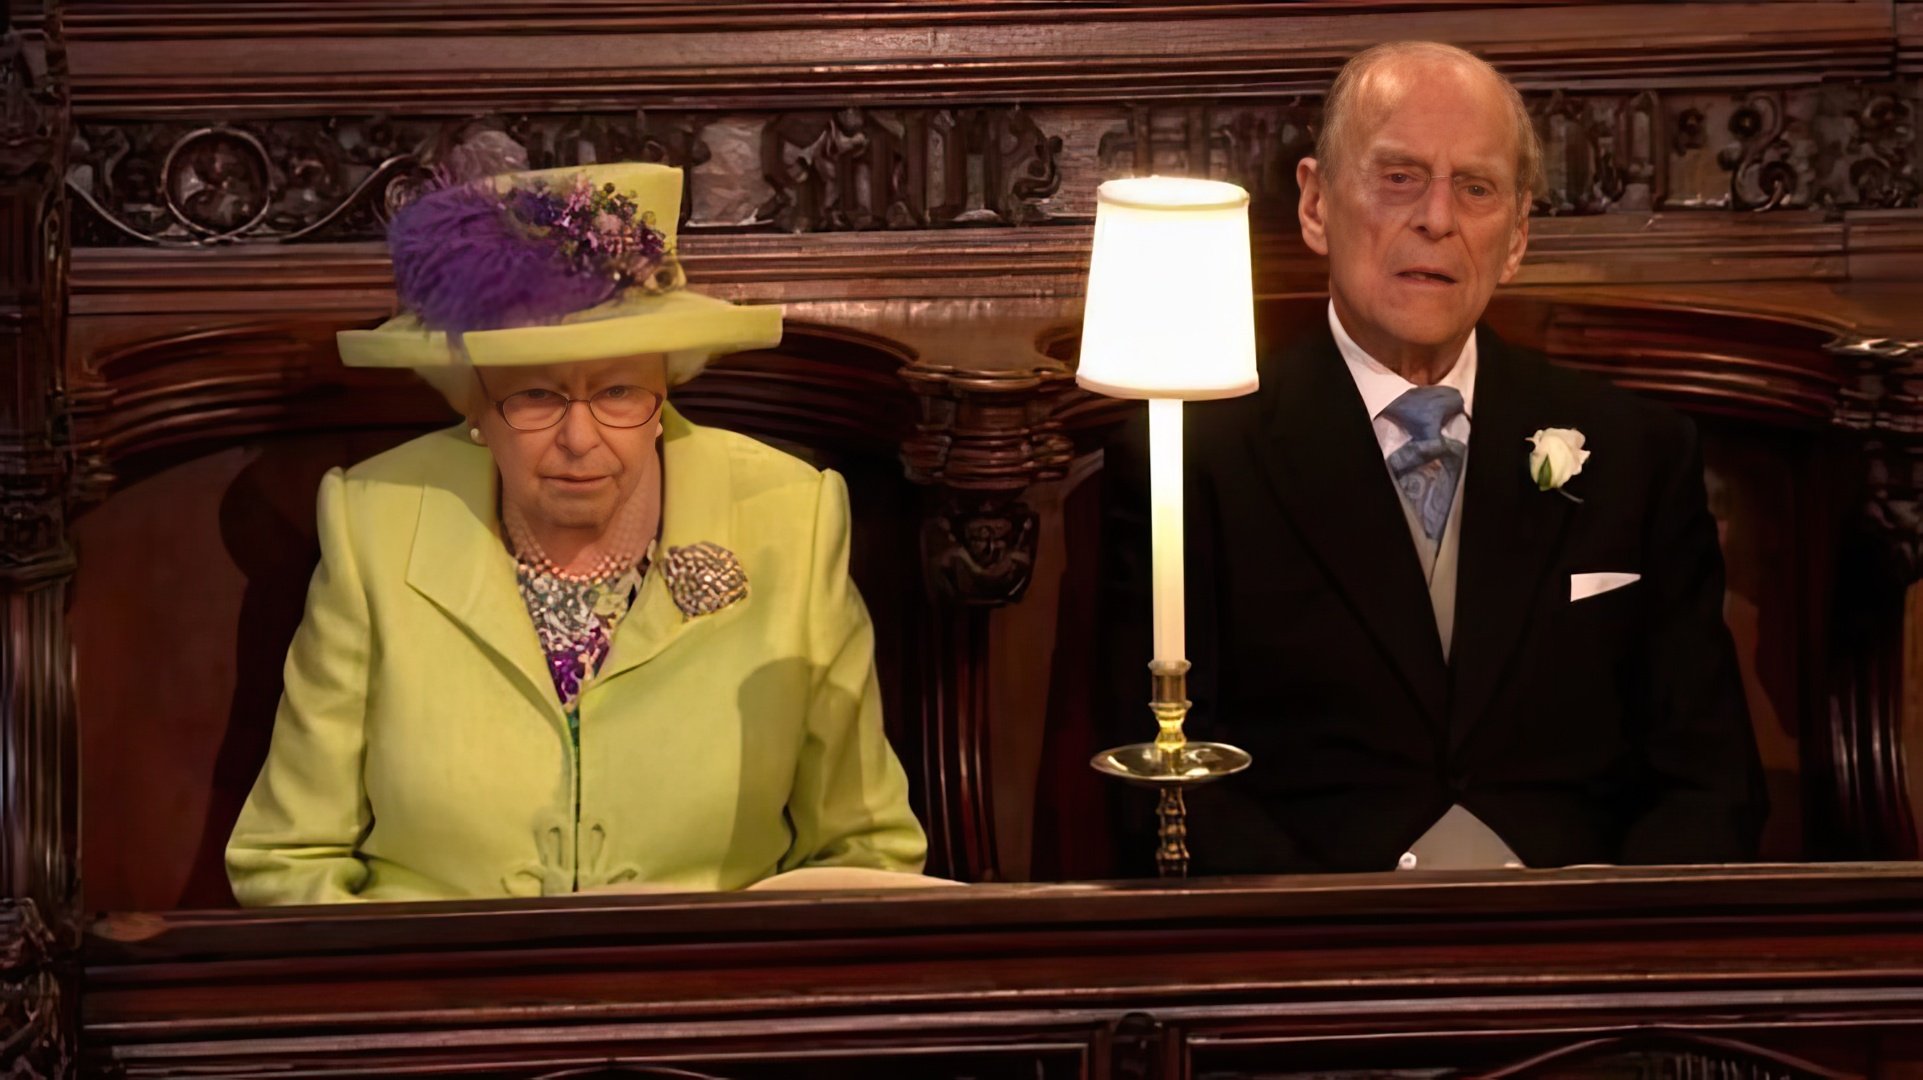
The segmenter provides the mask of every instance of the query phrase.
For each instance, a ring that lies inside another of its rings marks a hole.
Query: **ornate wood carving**
[[[683,214],[694,228],[755,228],[791,232],[1040,224],[1051,218],[1044,204],[1060,190],[1062,137],[1046,133],[1022,108],[873,110],[849,109],[716,117],[711,113],[531,114],[469,120],[375,116],[211,122],[91,122],[80,126],[68,180],[87,211],[79,225],[82,243],[202,247],[228,243],[380,239],[391,211],[409,197],[431,170],[483,159],[499,169],[559,167],[588,160],[653,160],[690,169]]]
[[[58,955],[71,945],[61,946],[31,901],[0,901],[0,1067],[10,1079],[37,1080],[66,1076],[71,1062],[71,1026],[63,1011],[67,998],[55,969]]]
[[[586,160],[655,159],[691,169],[684,209],[689,228],[817,232],[1086,223],[1095,186],[1110,176],[1157,172],[1220,177],[1250,189],[1258,213],[1293,231],[1296,161],[1311,151],[1320,104],[1294,96],[1282,101],[1125,107],[833,109],[727,114],[704,111],[532,114],[461,120],[379,115],[180,121],[91,120],[79,126],[67,177],[85,210],[78,226],[83,243],[203,246],[232,242],[379,239],[389,210],[407,198],[429,168],[480,155],[505,166],[552,167]],[[1918,206],[1915,124],[1920,84],[1911,80],[1734,93],[1663,89],[1614,93],[1532,92],[1529,105],[1545,144],[1545,187],[1535,205],[1540,215],[1697,210],[1889,209]]]
[[[1060,189],[1062,137],[1044,133],[1032,116],[1020,108],[986,109],[865,110],[853,107],[830,111],[778,114],[761,123],[760,169],[772,193],[752,218],[787,232],[804,232],[974,225],[1029,225],[1047,222],[1049,214],[1041,205]]]
[[[1166,1073],[1163,1064],[1172,1049],[1165,1026],[1148,1013],[1134,1012],[1122,1016],[1111,1025],[1107,1034],[1110,1059],[1108,1075],[1118,1080],[1163,1080]]]
[[[930,836],[947,866],[992,880],[998,872],[989,763],[988,610],[1021,600],[1034,569],[1038,519],[1020,495],[1031,483],[1064,475],[1073,447],[1050,415],[1054,397],[1071,384],[1068,371],[1037,362],[1036,367],[1016,372],[966,370],[922,360],[901,372],[918,399],[921,419],[901,450],[908,477],[930,487],[921,540],[921,559],[928,592],[936,599],[934,648],[922,659],[941,691],[929,697],[921,728],[928,743],[921,752],[949,816]]]
[[[1619,93],[1537,91],[1524,95],[1544,144],[1544,184],[1533,209],[1538,216],[1561,216],[1660,210],[1914,208],[1918,197],[1915,130],[1918,88],[1914,80],[1735,93],[1655,88]],[[1252,193],[1256,210],[1294,227],[1294,164],[1310,152],[1320,121],[1319,101],[1294,97],[1280,103],[1138,107],[1100,134],[1096,157],[1101,177],[1156,172],[1213,176],[1239,183]],[[1081,178],[1070,172],[1069,191],[1083,190]]]
[[[524,114],[495,118],[457,119],[372,116],[233,122],[86,123],[79,126],[67,180],[86,211],[77,224],[77,238],[86,245],[143,244],[174,247],[204,247],[239,242],[332,241],[381,238],[390,213],[412,196],[433,169],[446,168],[458,175],[570,165],[589,160],[644,160],[694,169],[708,162],[709,150],[686,117],[637,112],[618,114]]]
[[[1923,341],[1853,338],[1836,339],[1827,349],[1843,366],[1846,377],[1835,412],[1836,425],[1861,437],[1866,450],[1867,524],[1887,546],[1891,558],[1886,571],[1903,581],[1914,581],[1923,576],[1923,458]]]
[[[32,37],[13,29],[0,38],[0,211],[7,215],[0,223],[15,240],[0,268],[0,287],[12,318],[5,329],[4,361],[12,391],[0,404],[0,419],[9,437],[4,472],[6,478],[3,565],[11,580],[58,574],[67,562],[60,509],[65,476],[57,441],[59,348],[62,338],[66,227],[61,183],[67,127],[64,60],[57,36]]]
[[[57,972],[77,937],[73,736],[65,612],[66,585],[75,563],[65,532],[69,476],[61,380],[67,229],[62,179],[68,130],[67,72],[56,9],[29,27],[8,27],[0,38],[0,234],[9,238],[0,270],[0,364],[8,392],[0,397],[0,689],[0,876],[6,900],[0,903],[0,1066],[10,1077],[66,1076],[73,1038]]]
[[[919,363],[902,372],[919,397],[922,418],[912,439],[902,449],[910,478],[940,487],[946,495],[944,509],[932,517],[924,541],[924,564],[934,593],[964,605],[998,605],[1019,600],[1027,586],[1034,559],[1034,515],[1018,498],[1034,482],[1062,477],[1072,455],[1072,446],[1050,415],[1054,397],[1070,385],[1071,375],[1065,368],[1040,367],[1016,372],[961,371],[941,364]]]

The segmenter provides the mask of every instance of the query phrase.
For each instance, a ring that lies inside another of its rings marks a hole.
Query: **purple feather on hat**
[[[612,278],[577,273],[558,244],[532,235],[508,214],[499,196],[475,185],[463,185],[428,194],[396,213],[388,232],[398,298],[430,328],[456,333],[549,323],[611,299],[621,284]]]

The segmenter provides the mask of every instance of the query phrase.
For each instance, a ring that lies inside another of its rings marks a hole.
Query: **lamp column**
[[[1257,389],[1247,193],[1235,185],[1201,179],[1150,177],[1110,181],[1100,186],[1077,381],[1082,387],[1116,397],[1147,399],[1149,418],[1153,623],[1150,706],[1158,728],[1153,742],[1122,746],[1094,756],[1097,771],[1158,791],[1157,867],[1162,876],[1185,877],[1190,862],[1184,789],[1236,773],[1249,765],[1249,754],[1226,744],[1188,742],[1183,731],[1188,712],[1185,624],[1183,477],[1183,402],[1243,395]],[[1179,275],[1155,273],[1150,268],[1174,264],[1185,268]]]

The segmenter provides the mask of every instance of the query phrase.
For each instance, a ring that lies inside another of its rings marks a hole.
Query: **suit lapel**
[[[1528,437],[1542,427],[1569,425],[1573,418],[1548,412],[1555,407],[1538,390],[1538,374],[1528,362],[1514,358],[1495,335],[1479,329],[1478,368],[1462,512],[1450,720],[1451,746],[1459,746],[1493,698],[1516,651],[1547,573],[1579,508],[1562,494],[1540,491],[1527,474]]]
[[[1262,374],[1268,421],[1254,437],[1254,456],[1283,506],[1325,572],[1380,645],[1431,722],[1440,728],[1446,716],[1448,676],[1417,552],[1362,400],[1325,324],[1319,321],[1313,338],[1272,362]]]
[[[609,655],[595,681],[605,681],[647,662],[695,627],[731,620],[753,602],[753,581],[747,597],[713,614],[690,618],[675,603],[660,568],[669,550],[703,541],[712,542],[732,551],[734,498],[731,460],[725,441],[706,434],[668,407],[664,409],[662,443],[663,499],[661,540],[633,608],[617,628]]]
[[[448,467],[441,470],[443,483],[425,487],[407,572],[408,584],[444,611],[513,674],[521,689],[557,722],[565,720],[529,614],[516,584],[516,570],[497,529],[496,473],[489,452],[448,434]]]

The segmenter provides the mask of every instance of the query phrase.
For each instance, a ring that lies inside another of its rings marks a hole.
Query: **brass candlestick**
[[[1248,767],[1252,759],[1246,751],[1223,743],[1188,742],[1182,729],[1191,703],[1187,700],[1186,677],[1190,664],[1186,660],[1150,662],[1153,692],[1150,706],[1159,727],[1155,741],[1115,748],[1094,756],[1090,764],[1099,772],[1159,792],[1157,866],[1162,877],[1187,877],[1189,862],[1184,789],[1232,775]]]

